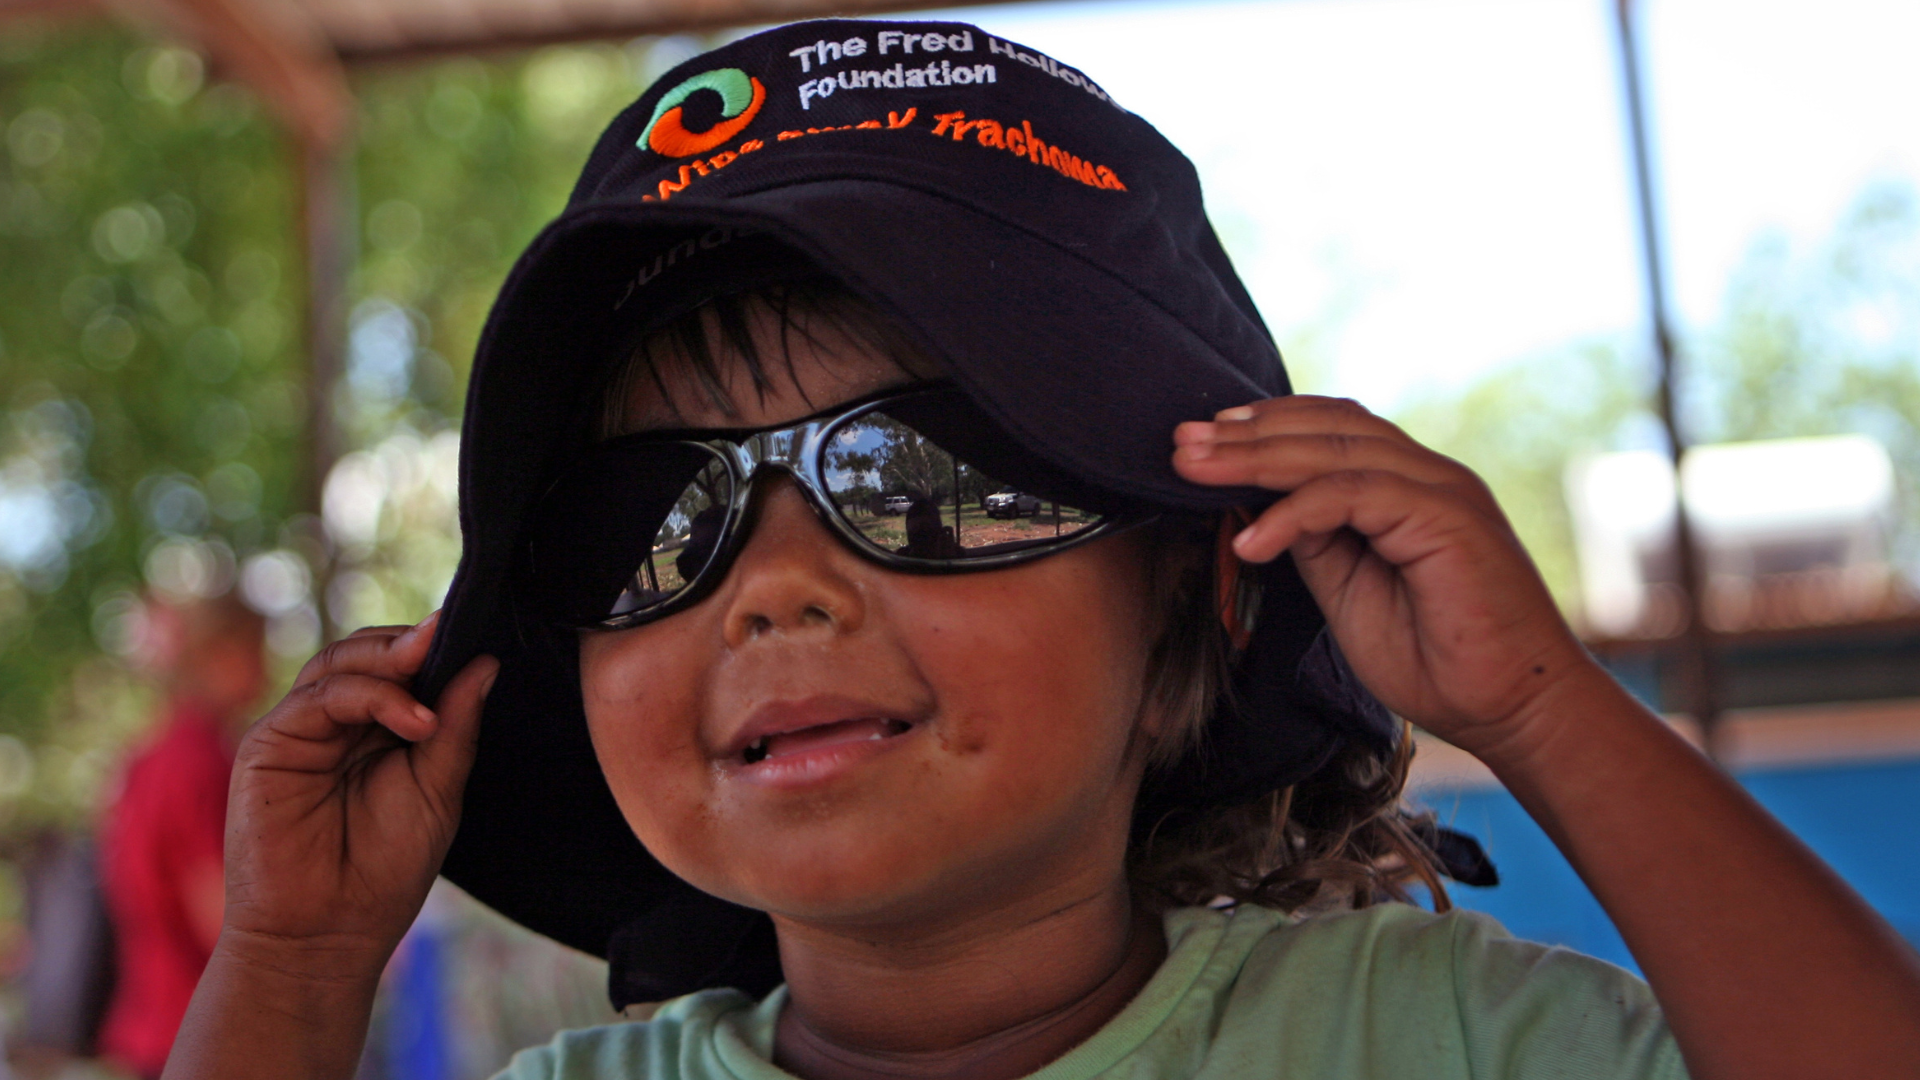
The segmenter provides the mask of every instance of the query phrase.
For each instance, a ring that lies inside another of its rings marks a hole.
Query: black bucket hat
[[[464,550],[418,690],[428,702],[471,657],[486,651],[502,658],[445,876],[512,919],[585,952],[610,956],[616,1005],[724,984],[760,993],[780,980],[770,919],[696,891],[663,869],[632,836],[603,780],[582,716],[572,642],[516,617],[510,584],[523,524],[539,491],[584,446],[578,414],[633,333],[726,286],[791,275],[795,259],[841,282],[918,338],[964,391],[1029,452],[1107,492],[1169,510],[1208,514],[1271,502],[1272,492],[1192,486],[1171,470],[1171,433],[1176,423],[1291,391],[1277,348],[1207,221],[1195,169],[1170,143],[1081,72],[968,24],[829,20],[797,24],[750,36],[678,66],[611,122],[563,212],[526,250],[503,287],[476,351],[463,429],[459,495]],[[1199,751],[1149,779],[1143,816],[1234,804],[1308,777],[1350,740],[1390,754],[1400,727],[1351,675],[1311,598],[1286,559],[1250,571],[1263,588],[1259,618]]]

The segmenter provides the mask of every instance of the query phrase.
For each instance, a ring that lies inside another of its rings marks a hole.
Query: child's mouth
[[[848,744],[879,741],[905,733],[914,726],[906,721],[888,718],[855,718],[759,737],[742,750],[741,759],[748,766]]]

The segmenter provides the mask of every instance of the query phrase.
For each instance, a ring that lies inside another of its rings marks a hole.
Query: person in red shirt
[[[102,830],[102,877],[115,937],[116,979],[100,1038],[101,1053],[142,1077],[158,1077],[220,928],[224,903],[223,842],[228,786],[235,745],[266,685],[263,620],[233,595],[183,604],[150,604],[154,667],[161,672],[166,701],[154,733],[130,755],[105,815]]]

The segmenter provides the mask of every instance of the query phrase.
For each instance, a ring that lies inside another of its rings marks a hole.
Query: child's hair
[[[837,281],[823,276],[806,276],[771,284],[754,291],[723,293],[642,334],[629,353],[616,363],[596,400],[597,408],[590,419],[593,439],[603,439],[625,433],[632,423],[626,409],[636,386],[649,382],[667,405],[678,408],[662,370],[682,368],[709,403],[725,415],[735,415],[734,395],[740,388],[730,387],[721,357],[737,358],[755,395],[764,397],[772,387],[775,375],[756,329],[769,314],[778,330],[779,361],[790,367],[792,342],[797,337],[818,343],[824,335],[861,344],[915,376],[932,377],[940,368],[911,336]]]
[[[1318,771],[1299,783],[1243,804],[1143,823],[1129,856],[1129,876],[1138,895],[1155,906],[1203,905],[1226,899],[1291,911],[1346,905],[1360,908],[1380,899],[1412,900],[1407,886],[1422,883],[1439,911],[1449,906],[1437,859],[1423,835],[1432,829],[1432,815],[1408,812],[1401,799],[1413,747],[1409,736],[1389,758],[1349,741]],[[795,279],[744,292],[722,294],[641,334],[630,350],[616,359],[589,414],[590,438],[604,440],[630,431],[629,403],[636,388],[649,382],[671,408],[675,406],[664,371],[688,375],[710,403],[728,416],[734,413],[733,395],[747,388],[731,384],[722,358],[736,359],[753,393],[764,396],[791,361],[792,340],[857,342],[921,379],[939,375],[942,366],[885,315],[835,280],[822,276]],[[1148,526],[1150,611],[1161,613],[1145,676],[1148,701],[1165,720],[1164,733],[1147,751],[1150,769],[1171,765],[1201,741],[1229,674],[1228,644],[1215,597],[1213,524],[1191,515],[1168,515]],[[768,355],[768,326],[777,327],[778,356]]]

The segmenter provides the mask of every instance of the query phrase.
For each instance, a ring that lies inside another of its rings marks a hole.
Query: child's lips
[[[897,721],[909,726],[926,717],[929,709],[924,705],[904,709],[875,701],[833,693],[821,693],[806,696],[762,701],[749,711],[717,750],[717,757],[738,762],[749,749],[777,739],[861,721],[882,722]]]
[[[823,780],[875,754],[883,752],[918,725],[919,717],[909,719],[894,710],[871,703],[829,696],[794,701],[769,703],[754,711],[722,753],[723,769],[740,779],[779,787],[802,786]]]
[[[757,740],[730,762],[727,772],[736,779],[764,788],[785,789],[805,788],[831,780],[871,758],[889,752],[914,730],[915,725],[897,719],[857,718],[782,733]]]
[[[909,730],[912,725],[904,721],[884,718],[856,718],[765,736],[750,744],[743,753],[743,759],[749,765],[840,745],[886,739]]]

